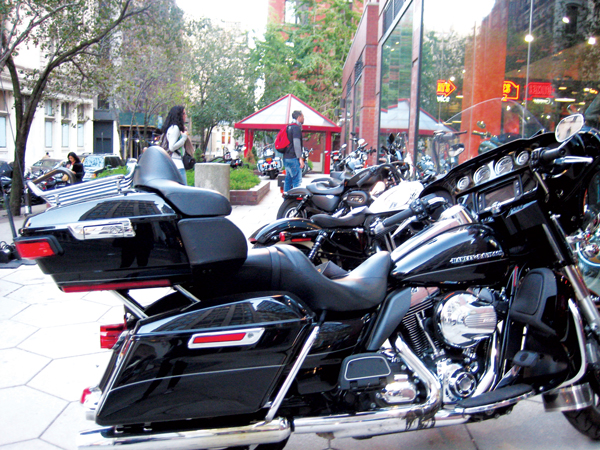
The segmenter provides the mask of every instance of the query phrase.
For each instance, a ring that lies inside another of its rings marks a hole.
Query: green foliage
[[[115,175],[127,175],[128,171],[128,167],[126,166],[122,166],[118,168],[105,170],[101,172],[97,175],[97,178],[101,178],[110,176]]]
[[[263,41],[258,42],[252,59],[257,63],[257,70],[265,84],[265,90],[260,102],[261,107],[288,93],[292,93],[312,106],[323,114],[332,118],[342,92],[342,70],[361,15],[352,8],[354,3],[343,0],[299,0],[296,4],[296,13],[300,20],[300,25],[268,28]]]
[[[68,95],[92,96],[90,89],[95,85],[93,75],[96,69],[111,56],[111,50],[118,45],[121,35],[117,32],[122,25],[136,16],[153,13],[152,9],[160,0],[149,0],[142,2],[131,0],[103,0],[99,3],[87,0],[72,0],[67,2],[56,0],[33,0],[26,2],[19,1],[2,2],[2,35],[0,51],[0,70],[6,64],[11,77],[16,121],[15,156],[16,165],[21,169],[13,171],[13,183],[21,186],[24,167],[26,145],[32,122],[40,101],[48,94],[57,93]],[[17,68],[14,58],[21,50],[35,45],[41,52],[40,67],[32,70]],[[20,195],[17,189],[11,192],[11,210],[14,215],[20,215]]]
[[[191,117],[194,128],[193,133],[202,135],[202,148],[207,148],[211,132],[220,123],[235,123],[254,111],[255,79],[250,61],[249,49],[247,43],[247,35],[234,30],[221,28],[207,20],[189,23],[187,42],[190,52],[189,61],[182,67],[185,76],[189,81],[187,114]]]
[[[230,190],[247,190],[261,183],[259,177],[254,174],[252,170],[245,168],[239,169],[231,170],[230,177]]]

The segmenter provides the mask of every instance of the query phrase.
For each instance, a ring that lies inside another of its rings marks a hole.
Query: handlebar
[[[555,149],[549,150],[550,149],[540,150],[539,159],[543,162],[551,162],[560,157],[566,155],[566,151],[562,146]]]
[[[386,228],[400,223],[409,218],[415,216],[419,219],[423,219],[429,216],[434,210],[448,203],[445,198],[439,197],[434,194],[430,194],[422,198],[414,200],[410,205],[409,208],[387,218],[382,221],[383,226]]]

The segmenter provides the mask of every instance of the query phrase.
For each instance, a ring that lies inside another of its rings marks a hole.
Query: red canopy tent
[[[298,110],[302,111],[305,120],[302,128],[303,133],[310,132],[320,132],[326,134],[325,145],[324,172],[329,174],[329,160],[328,155],[332,148],[332,133],[341,133],[341,128],[315,110],[307,104],[291,94],[287,94],[274,102],[242,120],[233,126],[236,128],[245,130],[245,146],[246,144],[245,157],[251,149],[253,145],[254,135],[254,131],[277,131],[292,121],[291,115],[293,111]],[[320,152],[316,152],[320,156]]]

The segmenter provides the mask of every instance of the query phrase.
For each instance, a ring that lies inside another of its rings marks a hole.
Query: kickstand
[[[331,443],[334,438],[333,434],[331,433],[317,433],[318,436],[322,438],[327,439],[328,443],[328,447],[325,449],[323,450],[339,450],[331,446]]]

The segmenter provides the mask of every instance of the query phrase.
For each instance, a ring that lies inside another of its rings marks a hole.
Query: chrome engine
[[[472,396],[479,387],[489,363],[489,353],[491,349],[491,338],[496,331],[498,319],[496,304],[503,301],[499,293],[488,290],[458,291],[442,295],[438,289],[424,288],[415,288],[411,300],[411,306],[403,320],[401,328],[403,337],[413,350],[439,379],[442,387],[444,403],[451,404]]]

